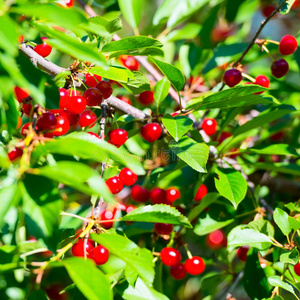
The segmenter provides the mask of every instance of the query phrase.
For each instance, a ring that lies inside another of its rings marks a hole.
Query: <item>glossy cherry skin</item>
[[[284,35],[286,36],[283,36],[280,42],[279,47],[279,52],[283,55],[290,55],[294,53],[297,50],[298,46],[297,40],[293,36],[289,35]]]
[[[108,260],[109,256],[109,252],[104,246],[100,245],[96,247],[92,250],[93,259],[97,265],[100,265],[105,264]]]
[[[138,62],[134,57],[126,55],[121,55],[119,59],[120,59],[121,63],[127,68],[132,71],[137,71],[139,68],[139,64]]]
[[[206,242],[209,248],[214,249],[219,249],[225,246],[226,246],[226,241],[227,243],[226,237],[223,231],[221,230],[216,230],[212,232],[208,234],[208,235],[206,238]]]
[[[153,103],[155,101],[154,97],[154,93],[151,91],[146,91],[142,92],[138,97],[138,101],[142,104],[145,105],[149,105]]]
[[[55,130],[53,131],[53,135],[56,136],[60,136],[65,134],[69,131],[70,125],[67,115],[62,112],[56,117],[57,123]]]
[[[99,106],[101,103],[103,99],[102,93],[101,93],[99,89],[95,88],[89,88],[84,92],[83,96],[86,100],[86,104],[89,106]]]
[[[102,79],[102,77],[98,75],[92,74],[86,74],[85,77],[85,81],[87,85],[87,86],[92,87],[96,87],[96,86]]]
[[[132,105],[132,103],[130,99],[128,97],[124,96],[118,96],[117,98],[130,105]]]
[[[206,186],[207,185],[201,184],[198,189],[195,195],[194,200],[197,201],[201,201],[201,200],[208,192],[208,190]]]
[[[162,131],[160,125],[157,123],[151,123],[144,125],[141,129],[141,134],[144,139],[150,143],[152,143],[158,139],[160,138]]]
[[[87,258],[92,258],[92,251],[94,248],[93,244],[91,240],[87,240],[85,245],[84,240],[80,240],[72,246],[72,252],[73,256],[80,257],[85,257],[85,253]]]
[[[17,86],[14,89],[14,91],[16,98],[19,103],[22,103],[22,100],[28,97],[29,97],[29,92],[24,89],[21,88]]]
[[[193,256],[193,257],[186,260],[184,264],[185,269],[189,274],[194,275],[198,275],[202,273],[205,269],[205,264],[202,258],[198,256]]]
[[[179,280],[183,279],[186,275],[187,274],[186,270],[184,266],[184,264],[180,263],[176,265],[171,267],[170,269],[170,273],[173,278],[177,280]]]
[[[140,202],[143,203],[149,200],[150,194],[148,190],[138,185],[136,185],[132,187],[131,192],[131,196],[136,202]]]
[[[40,131],[51,131],[55,129],[57,124],[57,122],[56,118],[54,114],[50,112],[44,112],[37,121],[36,125]]]
[[[166,201],[168,204],[172,204],[175,201],[181,197],[180,191],[176,188],[170,188],[166,190]]]
[[[168,247],[161,249],[161,256],[160,256],[162,263],[168,266],[174,266],[179,264],[181,260],[181,255],[179,251],[177,249],[169,247]]]
[[[212,135],[216,132],[217,128],[217,123],[215,119],[211,118],[205,118],[203,121],[201,126],[203,130],[208,136]]]
[[[239,248],[238,248],[236,252],[237,256],[241,261],[245,262],[247,259],[247,254],[249,250],[249,246],[243,246]]]
[[[276,6],[274,5],[268,5],[262,8],[262,12],[263,16],[267,18],[268,17],[271,15],[276,8]]]
[[[167,200],[166,201],[167,194],[165,190],[160,188],[154,188],[150,193],[150,198],[153,204],[166,204]]]
[[[121,170],[119,174],[119,177],[125,186],[130,186],[134,184],[137,180],[137,175],[128,168],[125,168]]]
[[[60,99],[59,106],[62,109],[64,109],[66,104],[67,99],[69,98],[69,94],[67,90],[63,88],[59,88]]]
[[[125,143],[127,141],[128,137],[128,132],[123,129],[115,129],[109,132],[109,139],[111,143],[112,144],[118,147],[119,147]]]
[[[171,224],[159,223],[155,223],[154,228],[155,232],[161,235],[169,235],[173,230],[173,225]]]
[[[289,66],[286,60],[282,59],[280,59],[278,60],[273,62],[271,66],[271,72],[274,77],[279,78],[280,78],[286,75],[289,70]]]
[[[116,194],[120,192],[123,188],[123,184],[122,182],[118,176],[114,176],[106,180],[106,184],[110,190],[112,194]]]
[[[21,157],[23,154],[23,150],[19,148],[16,148],[12,149],[9,153],[8,151],[8,156],[10,160],[10,161],[14,161]]]
[[[96,86],[96,87],[101,93],[104,99],[105,99],[109,98],[112,94],[113,93],[113,89],[111,85],[108,81],[100,81]]]
[[[300,263],[299,263],[295,265],[294,266],[294,271],[299,277],[300,275]]]
[[[26,114],[24,115],[31,116],[32,112],[32,106],[33,108],[32,104],[23,104],[22,107],[22,111]]]
[[[117,210],[118,209],[114,208],[111,210],[106,210],[101,213],[100,218],[103,221],[114,220]],[[113,228],[112,227],[114,223],[113,221],[109,222],[101,223],[101,226],[107,229]]]
[[[86,127],[92,125],[91,127],[93,127],[94,126],[97,119],[97,117],[95,113],[93,111],[89,110],[85,110],[85,111],[81,113],[79,122],[79,126],[82,127]]]
[[[52,47],[45,42],[48,39],[46,38],[42,38],[43,41],[45,41],[41,44],[36,45],[34,49],[35,52],[39,54],[39,55],[43,57],[48,57],[46,56],[50,55],[51,51],[52,51]]]
[[[67,115],[65,116],[68,118],[69,124],[70,126],[74,126],[74,125],[78,124],[78,123],[80,119],[80,114],[73,114],[66,110],[64,110],[61,114]]]
[[[270,86],[270,82],[268,78],[267,77],[263,75],[260,75],[256,77],[254,84],[260,85],[260,86],[268,88]],[[261,94],[264,92],[257,92],[259,93],[254,93],[257,94]]]
[[[240,83],[243,77],[242,78],[242,74],[239,70],[235,69],[228,69],[224,74],[223,79],[224,83],[230,87],[233,87],[239,83]]]
[[[85,110],[86,106],[86,100],[84,97],[80,96],[72,96],[68,98],[65,104],[65,107],[70,113],[75,114],[79,114],[83,112]]]

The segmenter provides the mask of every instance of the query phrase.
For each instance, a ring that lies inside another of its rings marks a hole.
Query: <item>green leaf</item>
[[[138,278],[134,287],[130,285],[128,287],[123,293],[122,298],[128,300],[133,300],[131,299],[138,300],[168,300],[169,298],[153,289],[152,287],[148,285],[140,278]]]
[[[47,293],[46,295],[45,291],[41,290],[36,290],[29,294],[29,295],[27,299],[28,300],[48,300]]]
[[[269,284],[273,286],[277,286],[285,290],[286,290],[295,295],[295,292],[292,285],[281,280],[280,276],[275,275],[268,278],[268,280]]]
[[[128,90],[130,92],[134,94],[139,94],[144,91],[147,90],[151,90],[149,81],[147,77],[141,72],[137,71],[133,71],[134,77],[129,79],[128,83],[122,83],[121,81],[122,86]]]
[[[298,264],[299,260],[299,253],[296,247],[292,248],[294,249],[287,251],[286,249],[280,256],[280,262],[285,264],[290,264],[294,265]]]
[[[99,162],[107,162],[108,158],[129,168],[133,171],[138,175],[144,175],[145,173],[141,163],[136,156],[129,154],[126,150],[119,149],[105,141],[100,140],[84,132],[76,132],[62,137],[54,140],[43,145],[38,146],[33,153],[33,157],[37,158],[48,153],[55,153],[65,155],[74,156],[74,155],[84,159],[88,159]]]
[[[178,142],[171,143],[169,144],[169,148],[182,160],[191,167],[197,171],[201,173],[206,173],[206,164],[208,159],[209,149],[207,145],[203,143],[198,143],[194,141],[194,140],[186,136],[181,138]]]
[[[283,6],[280,11],[280,13],[284,15],[289,13],[291,8],[293,5],[295,1],[296,0],[288,0]],[[281,4],[283,0],[280,0],[279,3],[280,4]]]
[[[156,40],[156,39],[145,36],[135,36],[133,37],[128,37],[120,39],[121,40],[114,41],[105,45],[102,49],[103,52],[112,52],[126,50],[134,50],[142,48],[155,47],[162,47],[163,45],[160,41]]]
[[[256,220],[252,221],[246,226],[246,227],[250,229],[253,229],[261,233],[266,235],[271,238],[275,236],[274,235],[275,231],[273,226],[269,221],[261,219]]]
[[[80,191],[89,195],[95,195],[103,197],[105,201],[110,202],[114,202],[114,198],[106,186],[103,180],[97,172],[88,166],[82,163],[77,162],[65,161],[59,161],[55,165],[47,166],[36,169],[33,170],[34,174],[40,175],[69,186]]]
[[[172,117],[169,113],[162,118],[162,121],[164,125],[170,134],[175,140],[177,143],[181,137],[192,127],[193,123],[193,122],[190,118],[182,116],[178,116]]]
[[[154,57],[150,56],[149,56],[151,61],[158,67],[161,71],[170,81],[176,90],[179,91],[184,87],[185,79],[181,71],[177,68],[172,65],[156,59]]]
[[[18,28],[16,23],[6,14],[2,14],[0,17],[0,29],[1,27],[0,34],[0,48],[2,49],[8,54],[15,56],[18,54],[18,49],[17,44],[18,46],[18,34],[17,30]]]
[[[261,163],[257,162],[259,163],[255,163],[254,167],[257,169],[269,170],[281,173],[290,174],[299,176],[300,174],[300,166],[296,164],[292,163],[285,162],[275,163]]]
[[[2,145],[0,143],[0,167],[5,169],[9,168],[9,167],[11,164],[11,162],[8,157],[7,153]]]
[[[168,205],[160,204],[156,205],[149,205],[137,208],[120,219],[123,221],[136,221],[143,222],[160,223],[164,223],[178,225],[182,225],[190,228],[192,227],[190,223],[187,218],[183,215],[175,208]]]
[[[88,299],[93,300],[104,300],[102,299],[112,300],[113,298],[112,289],[111,291],[110,285],[105,275],[100,271],[92,260],[76,257],[71,257],[62,261],[69,275],[83,295]]]
[[[289,223],[289,215],[284,211],[278,208],[276,208],[274,212],[274,213],[273,217],[275,222],[282,232],[283,234],[287,236],[291,231],[292,229]]]
[[[222,228],[225,227],[235,221],[234,220],[234,219],[227,219],[222,220],[214,219],[211,214],[207,213],[205,217],[206,218],[200,218],[194,228],[195,235],[196,234],[200,236],[203,236],[211,232]]]
[[[123,83],[127,83],[131,77],[132,80],[133,79],[135,78],[134,73],[133,73],[127,69],[118,67],[109,67],[104,69],[100,67],[95,67],[90,69],[90,73],[94,74],[99,75],[107,79],[114,80]]]
[[[297,156],[299,155],[295,149],[296,148],[294,148],[287,144],[272,144],[274,145],[269,145],[264,147],[256,148],[251,148],[246,150],[254,153],[270,155],[290,155]]]
[[[258,248],[256,249],[264,250],[269,248],[272,242],[270,238],[266,235],[259,232],[253,229],[244,229],[237,227],[238,228],[234,228],[228,236],[228,248],[234,248],[243,246],[248,245],[251,247]]]
[[[170,82],[165,76],[164,78],[157,82],[154,88],[154,98],[157,102],[159,104],[166,98],[169,92],[170,86]]]
[[[146,48],[142,48],[130,50],[124,50],[113,52],[109,55],[109,58],[113,58],[118,57],[122,55],[141,56],[146,56],[150,55],[155,56],[164,56],[164,52],[161,48],[155,47],[144,47]]]
[[[196,38],[199,33],[199,32],[201,29],[201,25],[200,25],[196,23],[189,23],[184,26],[184,27],[177,30],[174,30],[172,31],[166,36],[167,42],[173,42],[179,40],[192,39]]]
[[[107,37],[116,32],[122,29],[122,22],[120,18],[116,18],[112,20],[107,20],[104,18],[99,16],[95,16],[88,19],[88,24],[84,23],[80,24],[80,28],[82,28],[86,30],[86,31],[90,31],[98,35],[103,37],[103,36]]]
[[[243,283],[245,289],[248,295],[253,299],[261,299],[270,296],[270,289],[268,285],[268,281],[266,275],[264,271],[261,267],[257,251],[250,249],[247,258],[244,272]]]
[[[95,234],[93,233],[90,235],[93,240],[107,248],[109,252],[115,255],[120,258],[138,272],[140,277],[146,281],[152,283],[154,279],[154,269],[152,261],[153,257],[151,252],[147,249],[142,249],[138,247],[135,243],[123,236],[115,234],[107,233]]]
[[[237,209],[238,204],[244,199],[247,191],[247,186],[248,188],[247,182],[239,171],[232,169],[217,168],[216,173],[219,179],[215,178],[215,186],[219,193],[231,202],[235,209]]]
[[[137,28],[140,22],[142,17],[143,1],[141,0],[118,0],[118,3],[122,14],[131,27],[136,28]]]

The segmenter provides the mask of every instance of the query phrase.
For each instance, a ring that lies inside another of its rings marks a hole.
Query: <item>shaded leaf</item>
[[[131,27],[136,28],[137,28],[141,20],[142,14],[143,5],[143,1],[141,0],[118,0],[118,3],[122,14]]]

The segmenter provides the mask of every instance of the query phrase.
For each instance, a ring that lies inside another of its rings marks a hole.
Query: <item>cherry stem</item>
[[[188,249],[186,245],[183,245],[185,249],[189,259],[193,258],[193,256],[189,250]]]
[[[275,60],[271,54],[270,53],[268,49],[265,45],[262,45],[262,49],[266,52],[267,52],[270,57],[272,60],[272,61],[276,61]]]
[[[255,79],[249,75],[245,73],[242,73],[242,75],[245,79],[246,78],[252,82],[255,82]]]
[[[272,40],[267,40],[269,39],[265,40],[265,42],[270,43],[272,43],[278,45],[280,44],[280,42]]]

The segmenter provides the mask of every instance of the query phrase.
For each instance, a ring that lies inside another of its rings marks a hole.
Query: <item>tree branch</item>
[[[241,63],[244,58],[249,51],[255,43],[256,40],[261,32],[265,26],[272,18],[276,13],[278,13],[287,1],[288,0],[284,0],[266,19],[262,21],[260,26],[258,30],[248,46],[245,50],[241,56],[233,65],[233,67],[235,67],[240,63]]]

